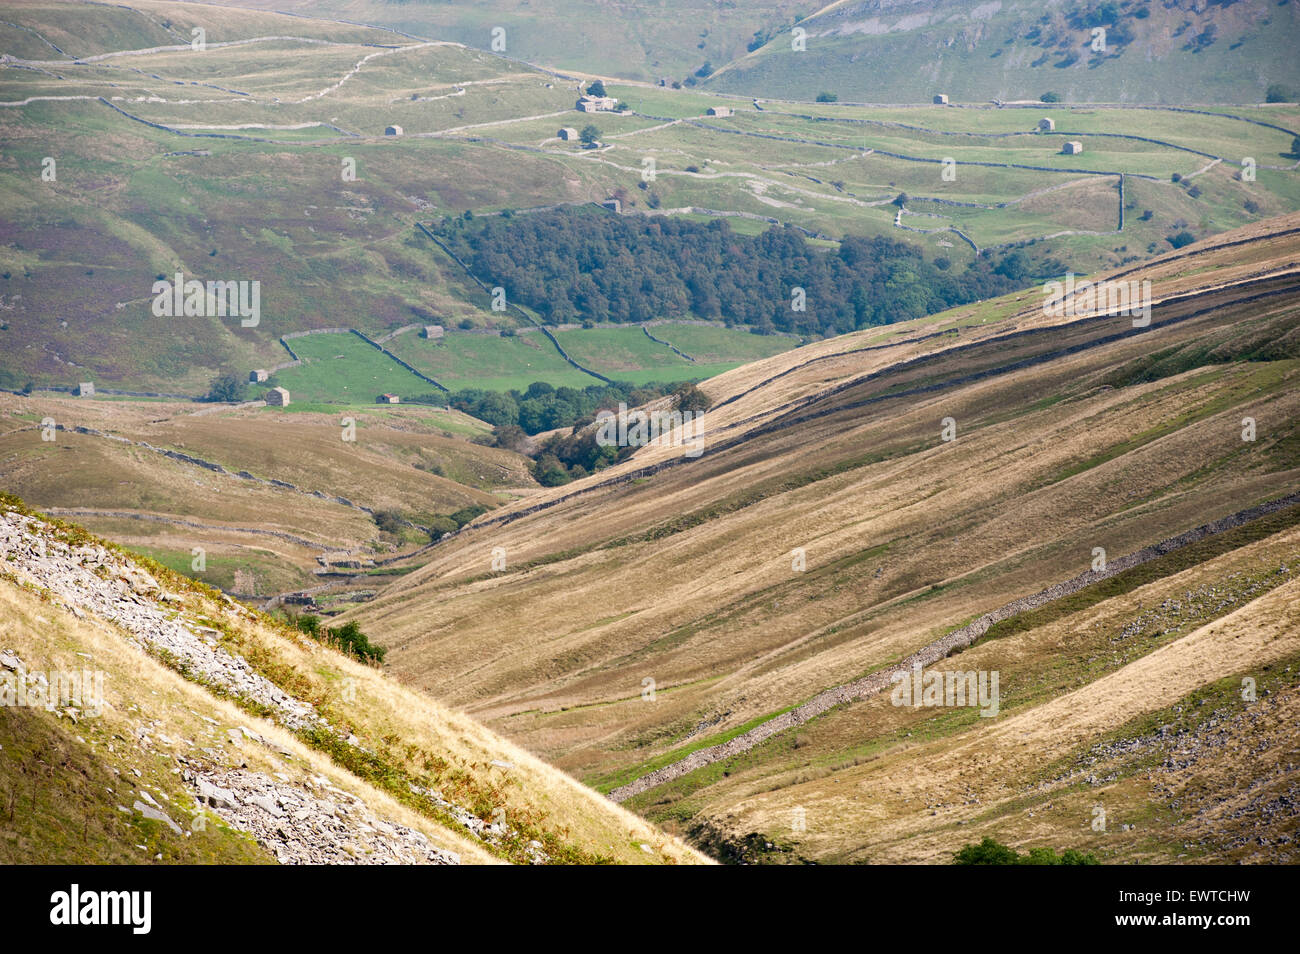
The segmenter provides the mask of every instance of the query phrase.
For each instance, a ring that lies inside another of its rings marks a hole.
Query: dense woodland
[[[945,259],[927,261],[917,247],[891,239],[846,236],[835,250],[812,244],[796,228],[774,227],[756,236],[735,233],[724,219],[703,223],[673,218],[615,214],[589,206],[520,215],[451,219],[441,223],[440,234],[483,283],[504,288],[510,301],[530,308],[546,322],[639,322],[659,318],[706,318],[747,326],[762,334],[779,331],[808,335],[831,335],[914,318],[1014,290],[1034,279],[1028,257],[1018,249],[993,259],[983,255],[967,268],[955,268]],[[795,288],[803,288],[806,302],[802,311],[795,306]]]
[[[439,394],[416,395],[408,399],[408,403],[447,404],[493,425],[497,430],[515,428],[529,435],[592,420],[598,409],[616,407],[620,401],[636,407],[669,393],[674,388],[668,384],[635,385],[619,382],[612,385],[595,384],[581,389],[564,386],[557,388],[544,382],[534,382],[525,391],[513,390],[498,392],[473,388],[456,391],[449,395]]]
[[[615,410],[620,403],[636,408],[671,393],[672,406],[682,411],[702,412],[709,407],[709,398],[692,383],[633,385],[621,382],[610,386],[595,385],[582,389],[567,387],[555,388],[544,382],[535,382],[525,391],[492,392],[480,389],[464,389],[446,397],[434,393],[413,398],[416,403],[447,404],[494,425],[493,434],[479,440],[533,457],[532,473],[543,486],[554,486],[599,470],[626,456],[633,449],[597,445],[594,430],[583,428],[594,420],[599,409]],[[557,431],[539,443],[529,438],[544,431]]]

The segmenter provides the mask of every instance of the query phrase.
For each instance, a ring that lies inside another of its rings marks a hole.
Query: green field
[[[411,332],[386,343],[391,351],[453,390],[472,387],[493,390],[525,389],[534,381],[543,381],[554,386],[587,387],[600,381],[568,365],[543,335],[535,333],[506,337],[494,335],[449,332],[443,339],[427,340]]]
[[[581,364],[613,379],[639,384],[703,379],[747,362],[794,347],[798,340],[781,336],[756,336],[745,330],[683,323],[669,323],[652,327],[650,332],[697,359],[689,362],[646,336],[639,326],[565,330],[554,333],[564,349]],[[387,343],[393,352],[453,390],[464,388],[495,390],[525,390],[529,384],[540,380],[553,386],[588,387],[600,381],[571,367],[540,332],[528,332],[509,337],[448,332],[444,338],[430,341],[408,333]]]
[[[757,336],[743,329],[668,322],[651,328],[652,333],[697,359],[690,362],[647,337],[639,326],[591,328],[555,332],[559,342],[578,362],[613,379],[637,384],[705,379],[744,363],[796,347],[798,340],[787,336]],[[468,388],[523,391],[534,382],[581,388],[601,383],[597,379],[570,366],[542,334],[534,331],[507,336],[453,332],[431,341],[410,331],[385,343],[389,350],[453,391]],[[292,339],[289,344],[305,363],[277,372],[274,380],[291,391],[292,409],[320,410],[331,404],[372,404],[380,393],[392,392],[406,399],[437,390],[352,334],[321,334]]]
[[[290,344],[303,361],[302,365],[281,370],[274,377],[287,389],[294,401],[373,404],[381,393],[394,393],[405,397],[437,391],[435,387],[420,379],[364,341],[352,334],[322,334],[293,339]]]
[[[130,549],[152,559],[177,572],[230,592],[242,592],[236,586],[236,573],[241,573],[240,580],[247,588],[247,580],[254,580],[258,595],[268,595],[299,587],[309,586],[318,581],[312,576],[271,551],[258,548],[242,548],[238,556],[214,553],[206,555],[206,567],[203,573],[196,573],[191,566],[193,558],[189,550],[137,546]]]
[[[651,327],[650,332],[662,340],[667,341],[702,364],[754,361],[788,350],[798,343],[797,339],[776,335],[765,336],[753,334],[743,329],[731,329],[714,326],[682,323],[669,323]]]
[[[613,379],[639,384],[688,380],[703,380],[752,360],[796,346],[798,339],[776,336],[761,338],[745,330],[673,324],[654,326],[650,331],[656,337],[669,342],[696,360],[689,361],[647,337],[640,327],[621,327],[557,332],[556,337],[567,352],[579,362]],[[684,346],[682,341],[701,344],[699,356]]]

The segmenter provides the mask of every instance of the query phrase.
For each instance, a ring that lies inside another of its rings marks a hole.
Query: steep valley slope
[[[632,806],[724,853],[822,860],[936,860],[984,831],[1018,843],[1086,848],[1109,860],[1237,857],[1244,843],[1276,860],[1293,830],[1294,666],[1300,643],[1294,587],[1298,474],[1300,219],[1292,215],[1195,245],[1122,275],[1153,283],[1149,326],[1122,315],[1049,316],[1037,289],[910,323],[824,341],[717,377],[702,386],[715,402],[702,421],[704,453],[691,458],[681,446],[647,446],[613,469],[496,510],[432,549],[430,562],[351,614],[388,643],[393,670]],[[628,783],[761,725],[831,688],[883,671],[999,606],[1084,575],[1058,599],[998,623],[946,666],[1001,674],[1001,712],[991,721],[974,710],[893,707],[888,693],[848,701],[795,728],[662,783],[629,792]],[[1232,795],[1196,772],[1223,772],[1242,799],[1283,800],[1261,830],[1193,838],[1188,832]],[[1146,771],[1155,747],[1208,735],[1233,764],[1169,756],[1163,775]],[[1127,757],[1127,767],[1080,782],[1076,763],[1098,755]],[[1142,815],[1093,829],[1094,808],[1108,800]],[[1249,758],[1245,732],[1263,732],[1279,764]],[[1217,521],[1218,525],[1137,561],[1122,558]],[[1257,709],[1237,692],[1248,677],[1265,703]],[[1154,800],[1144,785],[1196,792]]]
[[[71,526],[30,511],[12,496],[0,501],[0,807],[0,858],[6,863],[645,863],[701,862],[704,857],[467,718],[387,679],[381,672],[208,588]]]

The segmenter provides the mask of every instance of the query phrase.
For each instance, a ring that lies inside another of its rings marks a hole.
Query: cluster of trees
[[[575,424],[568,434],[558,433],[549,436],[537,447],[530,451],[534,461],[532,472],[535,479],[544,486],[557,486],[588,475],[631,455],[637,449],[633,446],[616,447],[597,443],[597,429],[585,426],[592,421],[589,417]],[[702,413],[710,407],[711,399],[693,383],[685,382],[676,386],[673,391],[672,408],[680,412]],[[634,407],[650,398],[639,401],[627,401],[629,407]],[[607,401],[600,406],[615,410]]]
[[[1273,83],[1268,86],[1266,91],[1265,102],[1269,103],[1286,102],[1294,102],[1300,99],[1300,95],[1292,88],[1280,83]],[[1293,152],[1300,151],[1293,149]]]
[[[534,462],[531,468],[534,478],[543,486],[558,486],[602,469],[630,454],[632,449],[597,444],[595,430],[575,427],[569,434],[552,434],[533,453]]]
[[[213,402],[237,403],[247,400],[248,388],[248,383],[247,379],[232,371],[226,371],[216,376],[210,381],[209,390],[204,399]]]
[[[590,207],[572,207],[522,216],[442,223],[442,236],[485,284],[504,287],[511,301],[529,307],[546,322],[639,322],[657,318],[718,318],[765,334],[780,331],[811,335],[842,334],[868,326],[907,320],[1016,289],[1034,279],[1028,257],[1017,249],[995,259],[983,255],[964,270],[946,270],[926,260],[919,248],[893,239],[846,236],[835,251],[810,244],[798,229],[775,226],[756,236],[737,234],[724,219],[701,223],[679,219],[613,215]]]
[[[622,382],[611,385],[593,385],[585,388],[555,387],[544,382],[534,382],[524,392],[514,389],[503,392],[464,388],[449,395],[421,395],[409,400],[413,403],[447,404],[493,425],[496,429],[496,445],[517,450],[528,443],[526,437],[540,432],[590,422],[599,408],[616,407],[620,401],[634,407],[668,394],[674,387],[669,384],[634,385]]]
[[[416,513],[413,518],[428,526],[430,540],[435,542],[444,536],[457,531],[474,519],[489,509],[483,505],[470,505],[449,514]],[[406,533],[413,524],[397,510],[380,510],[373,514],[374,521],[381,531],[396,534]]]
[[[386,654],[386,649],[371,642],[354,620],[336,628],[329,628],[323,625],[320,617],[310,614],[300,615],[293,623],[301,631],[315,639],[332,644],[344,652],[364,662],[382,664]]]
[[[446,535],[457,531],[477,517],[486,512],[488,508],[481,505],[469,505],[450,514],[433,516],[428,522],[431,539],[435,541]]]
[[[280,382],[276,375],[272,374],[264,381],[254,385],[248,381],[246,376],[234,371],[225,371],[210,380],[208,392],[200,400],[222,403],[238,403],[258,398],[268,389],[278,386]]]
[[[556,486],[600,470],[630,454],[635,448],[598,445],[595,429],[588,427],[601,409],[615,411],[621,403],[632,409],[671,394],[673,409],[700,414],[710,406],[710,398],[693,383],[631,385],[626,382],[582,388],[556,387],[537,381],[524,391],[495,392],[468,388],[448,396],[430,395],[413,398],[413,403],[445,403],[494,425],[494,433],[478,440],[532,457],[532,474],[543,486]],[[435,540],[445,533],[453,532],[484,511],[483,507],[468,507],[451,515],[434,517],[428,525]],[[539,443],[530,439],[533,434],[558,430]]]

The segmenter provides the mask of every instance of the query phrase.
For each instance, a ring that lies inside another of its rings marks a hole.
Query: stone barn
[[[290,402],[290,395],[287,389],[280,387],[275,387],[268,390],[263,398],[268,406],[289,406]]]
[[[422,337],[432,340],[439,339],[444,336],[445,330],[443,326],[435,324],[423,326]]]
[[[259,383],[267,381],[269,377],[269,373],[263,369],[256,369],[249,372],[249,383]]]
[[[1038,121],[1037,127],[1040,132],[1049,132],[1055,130],[1055,121],[1051,118],[1043,118]]]
[[[731,107],[723,106],[712,106],[707,109],[706,115],[716,117],[729,117],[735,113]]]
[[[95,390],[93,382],[82,382],[78,384],[77,396],[82,397],[91,397],[95,395]]]
[[[945,94],[936,94],[933,98],[933,104],[940,105],[949,105],[949,97]]]
[[[565,127],[558,130],[557,137],[563,141],[575,141],[580,138],[577,130],[570,127]]]
[[[1083,146],[1081,142],[1077,141],[1068,141],[1063,144],[1060,154],[1071,155],[1077,155],[1083,153]]]
[[[385,130],[385,136],[401,136],[403,133],[403,128],[399,125],[388,125]]]
[[[398,395],[390,393],[383,393],[377,399],[377,403],[386,404],[396,404],[400,403],[400,398]]]
[[[616,105],[619,100],[615,97],[596,97],[588,95],[584,95],[577,100],[575,108],[580,111],[589,113],[614,111]]]

